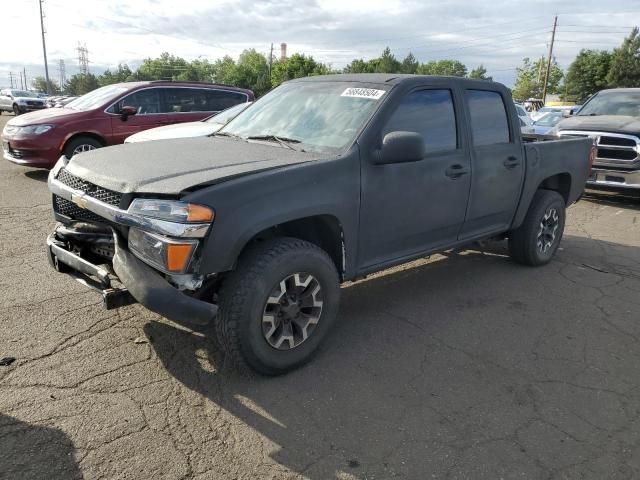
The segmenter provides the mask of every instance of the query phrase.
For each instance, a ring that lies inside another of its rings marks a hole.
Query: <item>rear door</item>
[[[123,143],[126,138],[131,135],[138,132],[170,123],[170,117],[167,113],[163,111],[161,92],[161,87],[155,87],[136,91],[126,96],[107,109],[107,113],[111,115],[112,139],[112,144],[116,144]],[[126,117],[122,117],[119,113],[124,106],[132,106],[137,108],[137,114]]]
[[[405,93],[398,105],[386,120],[382,129],[374,141],[378,146],[369,152],[363,151],[361,194],[361,218],[359,258],[360,267],[364,269],[410,257],[430,249],[455,242],[458,233],[464,220],[470,184],[470,160],[459,122],[463,116],[457,92],[448,88],[425,86]],[[420,161],[379,165],[372,161],[385,135],[394,131],[407,131],[421,133],[427,146],[427,155]]]
[[[474,89],[465,89],[464,94],[464,104],[470,124],[472,165],[473,173],[468,206],[464,224],[459,236],[461,240],[488,234],[506,231],[510,225],[520,197],[524,172],[523,155],[519,132],[509,118],[506,107],[508,100],[498,91]]]

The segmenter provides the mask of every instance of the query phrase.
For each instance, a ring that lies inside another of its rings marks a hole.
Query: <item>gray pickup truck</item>
[[[174,321],[189,326],[214,323],[217,341],[234,361],[270,376],[293,369],[311,358],[337,316],[341,283],[427,255],[483,239],[508,237],[511,257],[524,265],[541,265],[551,261],[563,234],[566,207],[579,198],[588,176],[594,150],[589,139],[572,139],[523,144],[517,115],[508,89],[497,83],[442,77],[379,74],[321,76],[289,81],[268,94],[211,137],[150,142],[99,149],[59,160],[48,178],[55,218],[60,222],[46,243],[51,265],[101,292],[107,309],[135,302]]]

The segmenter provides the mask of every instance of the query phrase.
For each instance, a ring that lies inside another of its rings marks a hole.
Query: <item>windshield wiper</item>
[[[226,132],[221,132],[217,131],[219,132],[215,132],[209,136],[222,136],[236,138],[243,138],[238,135],[232,133]]]
[[[247,140],[258,140],[273,141],[277,141],[279,144],[295,151],[303,151],[297,149],[290,144],[295,143],[301,143],[301,140],[297,139],[282,137],[270,134],[263,135],[255,135],[247,137]]]

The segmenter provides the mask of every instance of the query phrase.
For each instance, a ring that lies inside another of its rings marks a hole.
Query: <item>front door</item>
[[[426,87],[407,92],[378,135],[380,145],[385,134],[394,131],[407,131],[421,133],[427,146],[427,154],[422,160],[412,162],[377,165],[372,162],[373,152],[363,152],[361,182],[361,208],[359,266],[364,269],[410,257],[455,241],[463,222],[466,209],[471,177],[469,155],[456,121],[463,117],[459,99],[453,91],[446,88],[431,88]]]
[[[127,137],[141,131],[170,123],[170,118],[168,114],[163,111],[161,92],[161,88],[150,88],[134,92],[120,100],[109,108],[107,112],[111,114],[111,119],[112,135],[111,144],[122,144]],[[131,106],[137,108],[137,114],[126,117],[120,116],[120,109],[125,106]]]
[[[517,137],[519,130],[509,124],[505,98],[499,92],[487,90],[469,89],[464,92],[465,103],[470,121],[471,131],[473,176],[467,214],[460,236],[461,240],[503,232],[509,228],[517,207],[522,187],[524,171],[522,147]]]

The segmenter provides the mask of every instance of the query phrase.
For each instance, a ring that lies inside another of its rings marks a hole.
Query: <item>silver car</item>
[[[3,111],[12,112],[17,115],[31,111],[38,110],[45,108],[45,103],[44,99],[39,98],[37,94],[29,91],[14,89],[4,89],[0,91],[0,115]]]

